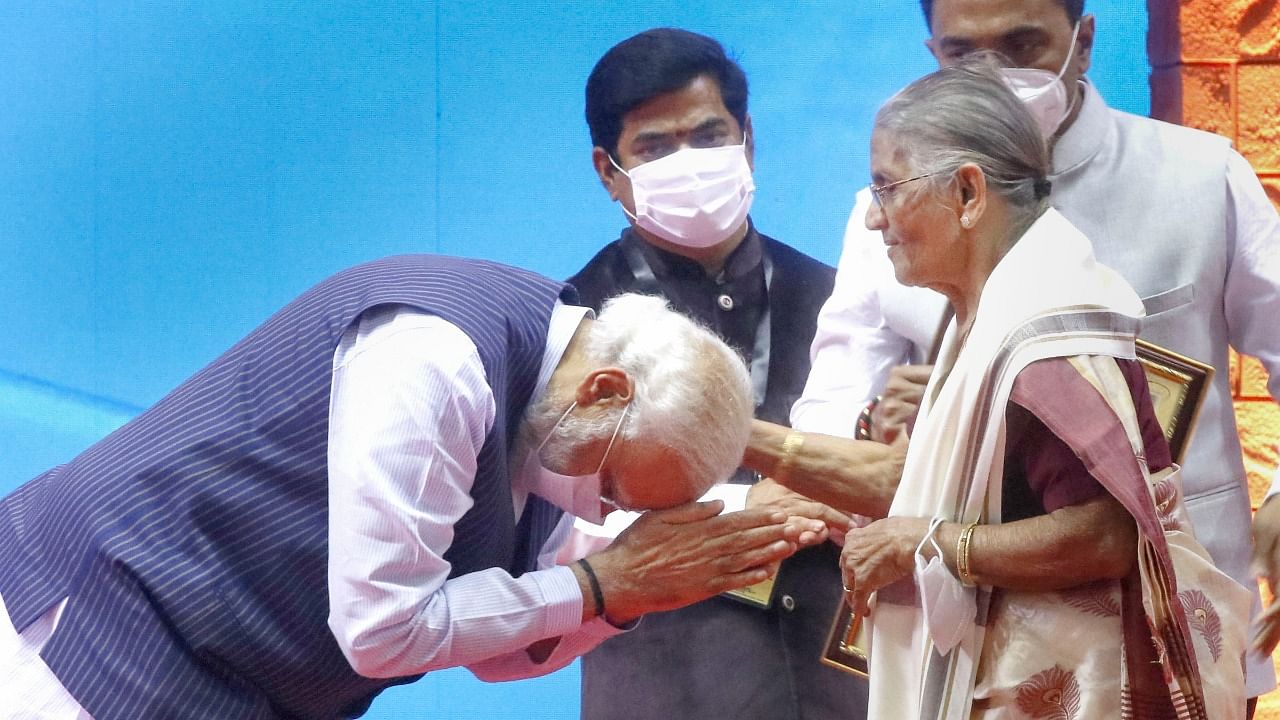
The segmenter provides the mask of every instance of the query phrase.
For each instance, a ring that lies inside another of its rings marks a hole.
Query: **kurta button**
[[[784,594],[781,598],[781,603],[784,609],[789,612],[794,611],[796,604],[795,599],[790,594]]]
[[[734,300],[729,294],[720,294],[717,299],[717,303],[722,310],[731,311],[734,307]]]

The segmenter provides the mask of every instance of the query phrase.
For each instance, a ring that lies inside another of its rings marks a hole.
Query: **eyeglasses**
[[[892,191],[901,185],[922,179],[931,177],[940,173],[935,172],[920,175],[906,179],[893,182],[882,185],[872,185],[869,187],[876,205],[881,207],[885,206],[886,202],[892,195]]]

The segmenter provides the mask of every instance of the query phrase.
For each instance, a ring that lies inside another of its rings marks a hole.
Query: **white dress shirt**
[[[599,618],[581,624],[583,598],[572,570],[554,565],[555,553],[567,538],[574,518],[567,513],[542,548],[537,570],[516,578],[497,568],[448,579],[450,565],[443,557],[453,541],[453,526],[472,505],[469,493],[476,469],[476,459],[494,419],[495,405],[477,349],[463,331],[440,319],[403,307],[370,312],[346,332],[335,354],[329,441],[330,543],[329,580],[331,629],[356,672],[372,677],[403,676],[461,664],[486,681],[541,675],[559,668],[619,630]],[[540,396],[587,309],[557,304],[533,398]],[[538,464],[514,457],[513,491],[517,512],[522,508]],[[551,656],[541,663],[532,662],[523,648],[550,636],[563,638]]]

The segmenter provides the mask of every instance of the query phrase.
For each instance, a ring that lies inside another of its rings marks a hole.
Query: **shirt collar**
[[[594,314],[589,308],[565,304],[557,300],[552,310],[545,347],[534,390],[531,396],[531,403],[541,397],[547,386],[552,375],[584,317],[594,318]]]
[[[584,317],[594,318],[594,313],[590,308],[564,304],[558,299],[553,308],[548,328],[547,338],[536,382],[529,405],[533,405],[544,393],[552,375]],[[533,491],[539,479],[541,467],[536,461],[536,454],[530,448],[518,446],[510,457],[512,463],[511,484],[514,513],[517,519],[521,517],[528,493]]]
[[[687,257],[658,248],[647,242],[643,238],[634,228],[628,228],[624,233],[623,242],[636,243],[658,276],[707,277],[705,270],[700,263]],[[718,276],[710,279],[718,283],[724,283],[746,276],[759,268],[763,257],[763,242],[749,219],[747,232],[742,241],[728,256]]]
[[[1087,79],[1081,77],[1082,106],[1074,122],[1057,140],[1053,146],[1051,179],[1066,173],[1088,162],[1099,152],[1108,140],[1111,129],[1109,109],[1101,96]]]

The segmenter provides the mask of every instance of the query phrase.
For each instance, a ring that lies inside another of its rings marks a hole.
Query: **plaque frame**
[[[866,618],[855,614],[842,599],[837,608],[823,653],[820,659],[821,663],[864,678],[869,678],[869,651],[870,647],[868,629],[865,624]]]
[[[1144,369],[1157,419],[1168,441],[1173,462],[1181,464],[1189,446],[1197,422],[1215,372],[1212,366],[1138,338],[1136,342],[1136,354]]]

